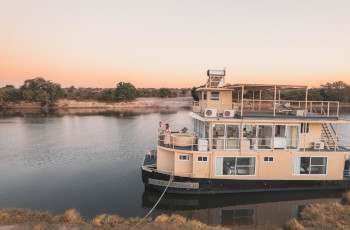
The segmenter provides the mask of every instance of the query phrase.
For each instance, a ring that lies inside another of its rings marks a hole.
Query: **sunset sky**
[[[227,69],[226,83],[253,83],[305,84],[313,86],[340,80],[350,83],[350,0],[344,0],[273,0],[226,0],[215,1],[197,0],[178,0],[174,1],[158,0],[127,0],[123,1],[109,0],[0,0],[0,87],[9,84],[20,86],[25,79],[40,77],[59,83],[64,87],[73,85],[77,87],[115,87],[119,81],[131,82],[137,87],[187,87],[198,86],[206,82],[206,69]]]

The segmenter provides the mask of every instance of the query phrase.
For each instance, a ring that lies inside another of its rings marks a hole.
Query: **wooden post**
[[[281,97],[280,92],[281,94],[281,89],[279,87],[279,105],[281,102]]]
[[[339,110],[340,104],[338,100],[337,105],[337,117],[339,117]]]
[[[273,112],[273,116],[275,116],[276,112],[276,85],[274,88],[274,97]]]
[[[328,100],[327,111],[327,117],[329,117],[330,103]]]
[[[243,108],[244,94],[244,85],[242,85],[242,89],[241,100],[241,119],[243,116]]]
[[[305,151],[306,147],[306,123],[303,123],[303,128],[304,134],[303,132],[304,138],[304,153],[306,150]]]
[[[305,104],[305,115],[303,116],[307,117],[308,105],[307,107],[308,97],[308,86],[306,89]]]
[[[255,97],[254,93],[254,89],[253,92],[253,112],[254,110],[254,98],[255,100],[254,96]]]
[[[243,144],[243,133],[244,127],[243,129],[244,124],[243,123],[243,119],[241,122],[241,128],[240,143],[240,155],[242,155],[242,151],[243,149],[242,150]]]
[[[261,104],[262,94],[262,90],[260,90],[259,99],[259,112],[261,109]]]
[[[272,130],[273,135],[272,150],[272,152],[274,152],[275,144],[275,133],[276,123],[274,123],[273,126],[273,132]],[[286,133],[286,130],[285,131]]]

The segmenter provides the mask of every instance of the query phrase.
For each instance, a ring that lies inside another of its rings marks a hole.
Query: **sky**
[[[313,87],[340,80],[350,83],[350,0],[222,0],[218,1],[198,0],[127,0],[123,1],[109,0],[0,0],[0,87],[9,84],[20,86],[25,80],[40,77],[59,83],[64,86],[113,88],[120,81],[129,82],[138,87],[158,88],[162,87],[177,88],[197,86],[205,83],[207,69],[222,69],[226,67],[226,83],[267,83],[309,85]]]

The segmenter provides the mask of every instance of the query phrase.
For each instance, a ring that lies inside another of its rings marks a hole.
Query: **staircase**
[[[336,136],[335,133],[336,133],[332,125],[333,124],[322,123],[321,135],[324,143],[325,143],[325,147],[329,150],[336,148],[338,151],[338,143],[339,139],[334,137]]]

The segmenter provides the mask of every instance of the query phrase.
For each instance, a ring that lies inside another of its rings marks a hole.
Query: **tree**
[[[197,87],[193,86],[191,90],[191,95],[194,101],[199,101],[199,98],[200,92],[196,91],[198,88],[204,87],[204,85],[203,85],[199,87]]]
[[[333,83],[328,83],[324,86],[325,90],[325,93],[328,94],[330,100],[332,100],[344,102],[348,102],[350,98],[350,86],[345,83],[342,81],[338,81]]]
[[[103,101],[107,101],[112,102],[116,100],[115,95],[115,93],[113,89],[106,89],[99,93],[99,94],[97,98],[98,100]]]
[[[119,82],[115,90],[115,97],[117,101],[129,101],[134,100],[137,96],[137,91],[135,87],[131,83]]]
[[[168,97],[175,97],[177,96],[176,92],[172,92],[170,89],[166,88],[161,88],[159,91],[159,96],[163,98]]]
[[[26,100],[40,102],[44,105],[52,103],[56,101],[64,96],[64,92],[60,85],[61,84],[54,83],[50,81],[46,81],[46,80],[40,77],[38,77],[38,78],[26,80],[22,86],[20,88],[21,93],[24,100]]]

